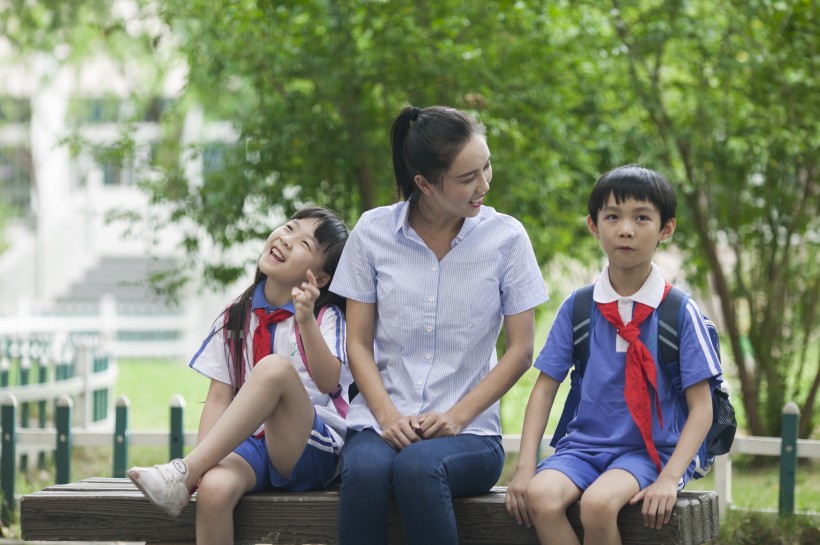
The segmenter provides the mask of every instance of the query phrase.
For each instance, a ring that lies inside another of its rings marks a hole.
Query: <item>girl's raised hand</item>
[[[320,294],[315,275],[308,268],[307,275],[307,282],[302,282],[301,289],[295,286],[292,291],[292,296],[295,309],[295,315],[297,322],[301,323],[308,318],[313,316],[314,305]]]

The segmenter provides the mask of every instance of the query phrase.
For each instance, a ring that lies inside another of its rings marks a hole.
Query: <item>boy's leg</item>
[[[504,455],[499,436],[460,435],[423,440],[410,445],[397,454],[393,467],[393,477],[396,501],[402,516],[407,545],[430,543],[442,545],[457,545],[458,535],[452,503],[453,498],[486,493],[497,481],[503,468]]]
[[[371,429],[360,431],[349,430],[342,452],[340,464],[341,470],[340,507],[338,528],[340,545],[388,545],[388,518],[390,502],[393,496],[393,463],[398,451],[383,440],[377,432]]]
[[[199,483],[196,505],[196,544],[201,545],[221,545],[232,544],[234,539],[233,512],[236,505],[243,495],[252,489],[256,483],[257,478],[251,466],[239,455],[232,453],[204,474]]]
[[[621,545],[621,539],[617,524],[617,517],[619,512],[640,489],[637,479],[630,473],[622,469],[612,469],[603,473],[582,495],[580,503],[581,520],[584,530],[584,544]]]
[[[188,484],[192,487],[203,474],[227,456],[264,422],[266,426],[265,436],[271,461],[278,473],[284,477],[288,476],[303,452],[312,428],[315,413],[312,404],[296,371],[287,359],[274,355],[260,360],[237,395],[211,430],[195,448],[184,458],[189,470]]]
[[[567,508],[580,497],[582,492],[567,475],[559,471],[551,469],[545,469],[535,475],[528,486],[526,498],[526,505],[537,534],[542,545],[554,544],[579,545],[579,540],[566,515]]]

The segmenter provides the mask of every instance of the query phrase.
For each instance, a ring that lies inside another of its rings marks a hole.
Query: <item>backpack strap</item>
[[[345,401],[341,385],[337,383],[337,387],[329,394],[339,415],[345,418],[348,410],[348,403]],[[295,328],[295,334],[298,350],[304,365],[311,379],[313,379],[312,373],[309,366],[307,357],[304,348],[298,322],[294,316]],[[327,306],[323,306],[319,311],[317,318],[317,324],[320,325]]]
[[[685,310],[689,295],[678,287],[672,287],[657,309],[658,315],[658,352],[662,369],[666,370],[678,395],[683,395],[681,379],[679,349],[679,326],[683,322],[682,315]]]
[[[594,284],[577,289],[573,297],[572,311],[573,355],[574,368],[570,375],[570,388],[560,417],[551,441],[550,445],[555,447],[559,439],[566,435],[568,423],[575,417],[580,400],[582,380],[589,354],[590,321],[592,312]]]
[[[572,319],[573,335],[573,358],[576,368],[582,378],[585,371],[585,367],[589,356],[589,349],[590,321],[592,312],[594,283],[576,290],[573,305]]]

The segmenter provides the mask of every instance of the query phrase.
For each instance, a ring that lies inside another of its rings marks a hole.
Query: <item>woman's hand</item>
[[[419,422],[417,416],[399,416],[387,424],[382,424],[383,431],[381,436],[383,440],[398,450],[401,450],[413,443],[421,440]]]
[[[421,414],[418,418],[419,432],[420,436],[425,439],[458,435],[463,430],[464,425],[457,422],[453,416],[449,413],[444,413],[433,412]]]
[[[318,298],[320,294],[315,275],[309,269],[307,272],[307,282],[302,282],[301,289],[296,287],[292,288],[292,298],[294,303],[296,320],[301,324],[313,316],[315,302]]]

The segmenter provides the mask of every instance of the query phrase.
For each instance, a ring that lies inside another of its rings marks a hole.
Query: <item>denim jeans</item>
[[[378,433],[370,428],[359,432],[349,429],[341,457],[339,545],[386,545],[388,541],[388,513],[391,500],[395,500],[401,515],[407,545],[435,544],[439,545],[458,544],[458,534],[452,503],[452,498],[483,494],[496,484],[503,468],[504,454],[500,436],[481,436],[470,434],[424,440],[414,443],[400,451],[383,441]]]

